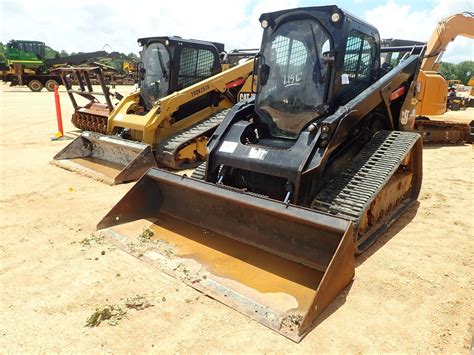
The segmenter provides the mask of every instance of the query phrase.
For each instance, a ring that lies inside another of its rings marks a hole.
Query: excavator
[[[425,116],[432,115],[441,115],[445,113],[447,106],[448,84],[445,78],[437,71],[442,57],[449,43],[454,40],[457,36],[464,36],[470,38],[474,38],[474,13],[470,12],[462,12],[464,13],[455,14],[440,21],[428,42],[419,77],[420,89],[417,97],[418,101],[416,112],[417,117],[415,125],[416,130],[423,136],[424,143],[453,143],[472,142],[473,140],[471,129],[474,125],[474,120],[470,124],[448,121],[431,120]]]
[[[376,28],[336,6],[318,6],[284,10],[262,14],[259,19],[263,32],[261,47],[255,61],[257,80],[256,94],[236,104],[209,138],[206,163],[197,167],[191,177],[152,167],[99,222],[97,228],[115,244],[133,254],[138,251],[129,247],[145,235],[151,243],[137,256],[146,260],[198,290],[297,342],[318,324],[318,315],[352,282],[355,272],[355,255],[365,251],[417,200],[422,180],[422,138],[413,131],[417,90],[417,78],[425,47],[415,47],[399,64],[388,70],[381,69],[381,40]]]
[[[137,40],[143,48],[139,68],[141,89],[125,97],[114,96],[120,100],[115,107],[110,97],[111,93],[101,77],[99,68],[63,68],[61,76],[75,110],[72,119],[74,125],[83,130],[82,134],[57,154],[51,163],[66,169],[74,171],[112,185],[137,180],[149,167],[158,166],[173,169],[184,169],[196,166],[205,159],[207,139],[222,121],[225,115],[238,100],[251,94],[254,81],[252,51],[224,53],[224,44],[197,40],[187,40],[180,37],[150,37]],[[106,103],[99,103],[90,81],[91,73],[99,77]],[[73,97],[75,93],[90,100],[85,106],[80,106]],[[79,84],[79,89],[73,89],[69,78],[75,76]]]

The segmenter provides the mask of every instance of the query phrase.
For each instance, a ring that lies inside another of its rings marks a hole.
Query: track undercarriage
[[[350,165],[334,178],[317,195],[312,203],[312,208],[346,218],[351,220],[356,231],[356,253],[362,253],[408,208],[415,202],[420,191],[422,176],[421,156],[422,152],[422,144],[420,136],[414,133],[393,131],[381,131],[370,141],[352,161]]]
[[[458,122],[446,121],[441,121],[431,120],[426,117],[419,117],[415,122],[415,130],[421,134],[425,143],[447,144],[445,143],[454,144],[461,144],[465,142],[469,143],[473,142],[474,133],[472,132],[474,127],[474,121],[471,121],[470,124]]]

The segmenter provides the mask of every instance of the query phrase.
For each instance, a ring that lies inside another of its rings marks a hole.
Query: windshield
[[[261,116],[272,121],[270,130],[273,137],[295,138],[306,124],[318,116],[317,109],[323,102],[326,66],[322,60],[324,53],[330,50],[329,38],[319,25],[314,21],[306,19],[288,22],[280,26],[272,35],[266,43],[262,51],[262,67],[268,66],[268,79],[264,86],[261,82],[257,97],[257,109]]]
[[[153,107],[154,103],[159,99],[167,95],[169,86],[169,61],[170,59],[168,51],[162,43],[154,43],[147,47],[142,56],[142,61],[145,74],[141,84],[140,94],[145,104],[146,109],[149,110]]]

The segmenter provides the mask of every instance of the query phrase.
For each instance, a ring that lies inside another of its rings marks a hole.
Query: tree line
[[[61,57],[61,58],[70,56],[73,55],[86,53],[81,51],[77,52],[72,52],[68,53],[66,50],[57,51],[48,46],[45,46],[45,58],[43,59],[52,59],[56,58]],[[0,43],[0,61],[4,61],[5,59],[6,45],[1,42]],[[128,57],[135,60],[139,60],[139,58],[135,53],[131,52],[131,53],[127,54]]]
[[[450,63],[446,62],[441,62],[440,65],[439,71],[445,79],[450,80],[460,80],[466,86],[471,76],[474,76],[474,61],[464,61],[457,64]]]
[[[448,80],[460,80],[466,86],[471,76],[474,76],[474,61],[464,61],[456,64],[447,62],[441,62],[440,65],[439,72]],[[59,57],[66,57],[72,55],[85,53],[83,52],[74,52],[68,53],[66,50],[56,51],[47,45],[45,48],[45,59],[51,59]],[[0,41],[0,61],[5,61],[5,56],[6,46]],[[132,59],[139,60],[139,57],[134,53],[132,52],[126,55]]]

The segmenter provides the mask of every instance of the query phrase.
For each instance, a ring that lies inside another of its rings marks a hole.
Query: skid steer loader
[[[414,51],[390,71],[380,71],[380,39],[377,29],[335,6],[323,6],[285,10],[261,15],[260,22],[265,31],[257,61],[258,77],[256,96],[236,104],[208,141],[208,160],[189,177],[154,168],[150,169],[100,222],[97,227],[119,246],[131,252],[127,245],[145,229],[156,245],[140,255],[195,288],[297,342],[317,324],[317,317],[352,280],[355,272],[355,255],[364,251],[382,235],[392,223],[416,201],[420,189],[422,176],[422,142],[419,134],[405,131],[413,129],[416,82],[422,53]]]
[[[106,102],[101,103],[95,98],[88,71],[97,71],[98,68],[67,68],[63,70],[62,78],[75,109],[72,120],[75,126],[86,131],[55,156],[52,163],[111,184],[121,183],[136,180],[149,168],[153,166],[181,169],[192,167],[205,159],[207,139],[223,119],[228,110],[241,98],[251,95],[253,83],[253,51],[224,53],[224,44],[195,40],[186,40],[179,37],[152,37],[137,40],[143,48],[139,72],[141,76],[140,90],[121,99],[117,106],[112,106],[109,89],[101,83]],[[79,84],[79,90],[73,90],[66,74],[73,72]],[[74,99],[73,94],[79,94],[91,101],[81,108]],[[238,64],[238,58],[245,63]]]

